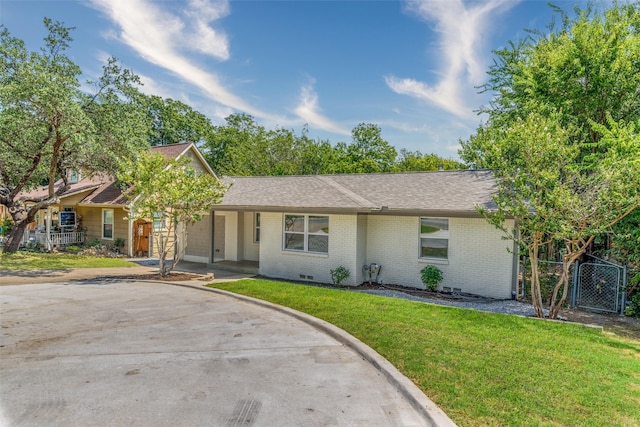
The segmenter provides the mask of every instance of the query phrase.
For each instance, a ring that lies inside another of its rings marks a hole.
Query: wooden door
[[[133,248],[134,256],[140,257],[149,255],[149,239],[151,228],[152,223],[148,222],[144,220],[138,220],[134,222],[134,229]]]

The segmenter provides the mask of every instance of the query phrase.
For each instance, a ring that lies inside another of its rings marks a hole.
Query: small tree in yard
[[[160,153],[144,153],[137,162],[128,161],[124,171],[119,174],[119,179],[130,186],[127,194],[131,201],[130,220],[160,218],[166,226],[164,232],[154,233],[154,242],[159,251],[160,266],[159,273],[163,277],[169,274],[183,256],[187,241],[187,227],[201,220],[204,215],[209,213],[212,207],[221,200],[226,190],[225,185],[215,177],[208,174],[197,174],[187,158],[168,160]],[[174,256],[174,262],[168,266],[166,259],[171,248],[169,242],[172,240],[177,243],[178,252]]]

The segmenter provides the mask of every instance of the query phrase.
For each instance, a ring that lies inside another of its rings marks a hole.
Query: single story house
[[[463,292],[501,299],[512,298],[516,291],[518,264],[513,241],[503,240],[503,233],[485,220],[477,211],[478,206],[490,209],[495,206],[492,196],[497,189],[492,172],[487,170],[463,170],[402,173],[260,177],[230,177],[223,180],[232,186],[209,216],[189,227],[185,260],[213,264],[220,262],[249,263],[256,267],[259,274],[269,277],[300,281],[331,283],[330,271],[342,265],[351,272],[345,284],[355,286],[369,280],[392,284],[423,288],[420,271],[427,265],[435,265],[444,273],[441,287],[445,290]],[[515,227],[514,221],[508,218],[506,227]]]
[[[122,244],[121,250],[129,256],[153,256],[152,232],[161,232],[164,228],[162,221],[156,218],[134,222],[128,218],[129,199],[124,195],[121,185],[113,177],[103,174],[83,177],[79,171],[70,170],[67,177],[71,185],[66,192],[60,196],[57,203],[38,213],[35,222],[31,224],[25,235],[25,243],[32,242],[46,246],[60,246],[81,244],[97,240],[109,246],[114,246],[117,241]],[[215,174],[193,143],[180,143],[161,146],[150,147],[150,152],[159,152],[169,159],[173,159],[185,157],[191,159],[191,164],[197,172]],[[42,187],[21,195],[27,203],[47,196],[47,187]],[[55,183],[56,188],[62,185],[62,179]]]

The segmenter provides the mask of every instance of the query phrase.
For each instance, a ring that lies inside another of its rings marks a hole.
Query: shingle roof
[[[86,197],[79,203],[83,204],[112,205],[126,205],[130,202],[123,194],[120,184],[112,179],[102,183],[102,185]]]
[[[103,175],[95,175],[90,177],[86,177],[75,183],[70,184],[69,187],[60,198],[68,197],[80,193],[98,188],[104,182],[105,178]],[[42,186],[27,192],[20,193],[19,197],[25,201],[37,201],[47,197],[48,195],[48,186]],[[62,178],[54,183],[54,187],[56,191],[61,187],[63,183]]]
[[[163,154],[167,159],[175,159],[188,149],[193,143],[189,142],[184,142],[182,143],[178,143],[151,147],[150,150],[152,152],[159,152]]]
[[[488,170],[465,170],[459,171],[418,172],[404,173],[335,175],[290,176],[268,177],[225,177],[225,183],[233,183],[218,208],[229,209],[233,207],[271,209],[309,209],[367,212],[376,211],[395,211],[469,214],[476,215],[476,207],[480,206],[491,209],[495,207],[492,196],[496,189],[496,185],[492,172]]]

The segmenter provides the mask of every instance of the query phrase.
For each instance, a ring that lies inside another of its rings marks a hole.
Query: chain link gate
[[[579,264],[576,277],[575,282],[572,306],[601,311],[616,313],[620,312],[621,308],[624,303],[621,299],[623,285],[625,278],[625,274],[624,267],[606,261],[595,258],[593,262],[586,262]]]

